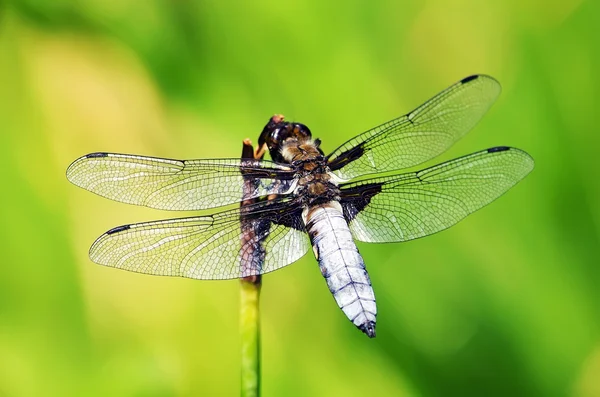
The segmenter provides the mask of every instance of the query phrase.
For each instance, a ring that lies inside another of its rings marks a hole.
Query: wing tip
[[[104,233],[95,240],[91,246],[88,253],[90,259],[95,263],[106,266],[111,266],[104,260],[102,258],[103,247],[107,240],[111,238],[114,235],[131,229],[135,225],[129,224],[115,227],[111,229]]]
[[[456,84],[462,85],[467,84],[473,81],[478,80],[482,80],[481,84],[491,85],[494,88],[491,92],[492,98],[496,99],[500,95],[501,89],[502,91],[501,85],[498,80],[491,76],[486,74],[475,74],[466,77],[461,80]]]
[[[535,162],[533,158],[530,154],[523,150],[518,148],[507,146],[496,146],[498,147],[493,147],[486,149],[487,154],[488,153],[495,153],[509,151],[514,152],[514,154],[518,154],[524,157],[532,164],[532,169]]]
[[[81,162],[88,159],[103,158],[109,157],[109,153],[105,152],[96,152],[90,153],[85,155],[78,158],[74,161],[67,167],[66,174],[67,179],[73,183],[79,186],[79,184],[75,181],[75,177],[74,173],[76,172],[76,168],[79,166]]]
[[[520,159],[519,163],[523,166],[521,170],[521,177],[517,180],[519,181],[529,174],[535,167],[535,161],[531,155],[525,151],[521,149],[513,147],[505,146],[498,146],[496,147],[489,148],[484,152],[489,153],[493,153],[512,152],[512,155],[516,156]]]
[[[497,79],[487,74],[475,74],[465,77],[459,81],[459,83],[464,84],[465,84],[478,79],[487,80],[491,80],[499,84]]]

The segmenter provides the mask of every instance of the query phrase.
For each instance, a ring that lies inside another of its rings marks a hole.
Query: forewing
[[[207,216],[176,219],[127,225],[115,228],[104,234],[95,241],[90,250],[90,258],[98,264],[146,274],[187,277],[197,279],[232,279],[267,273],[292,263],[300,258],[308,251],[310,244],[301,222],[300,213],[285,203],[268,205],[265,201],[244,207],[244,215],[237,209]]]
[[[466,78],[451,86],[409,113],[365,132],[348,141],[332,152],[328,157],[331,169],[338,177],[347,180],[366,174],[397,170],[414,166],[424,162],[442,153],[474,127],[495,101],[501,90],[499,83],[492,77],[484,75],[474,75]]]
[[[534,161],[526,152],[518,149],[505,147],[497,147],[455,159],[415,173],[408,173],[395,176],[377,178],[362,182],[342,184],[342,205],[351,230],[355,239],[366,242],[396,242],[405,241],[429,235],[445,229],[455,224],[468,215],[496,199],[522,179],[533,169]]]
[[[294,182],[294,174],[285,166],[266,161],[231,159],[201,160],[175,160],[122,154],[102,153],[93,153],[75,160],[67,170],[67,178],[74,184],[99,195],[117,201],[166,210],[198,210],[217,207],[241,201],[244,193],[246,198],[254,198],[272,194],[284,194],[289,192]],[[244,177],[254,179],[254,191],[243,192]]]

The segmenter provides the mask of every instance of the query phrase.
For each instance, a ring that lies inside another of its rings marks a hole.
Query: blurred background
[[[498,145],[516,146],[529,152],[536,160],[535,171],[503,197],[451,229],[427,238],[402,244],[358,245],[370,272],[379,307],[377,339],[369,340],[346,319],[331,297],[312,255],[264,277],[261,308],[263,337],[262,387],[264,396],[600,396],[600,184],[599,180],[600,48],[600,2],[577,0],[347,2],[318,0],[283,2],[84,0],[6,0],[0,3],[0,234],[0,396],[233,396],[239,394],[238,282],[152,277],[94,265],[87,256],[89,246],[99,234],[119,224],[183,216],[109,201],[69,184],[63,174],[75,158],[96,150],[177,158],[238,157],[243,137],[255,140],[269,117],[276,112],[309,125],[327,153],[356,134],[409,111],[454,82],[473,73],[489,73],[503,84],[503,95],[476,129],[435,162]]]

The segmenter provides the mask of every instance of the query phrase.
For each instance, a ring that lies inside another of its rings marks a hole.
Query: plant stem
[[[256,199],[251,197],[256,181],[251,177],[247,177],[242,173],[244,178],[243,199],[240,206],[241,218],[241,242],[246,254],[240,263],[242,275],[247,274],[256,274],[241,278],[240,326],[241,334],[241,397],[258,397],[260,393],[260,350],[259,303],[261,284],[260,270],[264,261],[264,256],[258,248],[262,242],[256,240],[257,230],[259,221],[248,219],[244,210],[246,206],[256,203]],[[248,159],[260,160],[265,151],[255,152],[250,140],[243,140],[241,160]]]
[[[260,384],[260,352],[259,301],[261,285],[260,276],[255,277],[249,277],[241,280],[241,296],[240,317],[241,339],[241,396],[246,397],[255,397],[259,396]]]

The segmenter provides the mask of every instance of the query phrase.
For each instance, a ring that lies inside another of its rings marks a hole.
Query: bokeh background
[[[536,160],[536,169],[508,194],[451,229],[427,238],[401,244],[359,245],[371,275],[379,304],[378,337],[371,341],[351,325],[330,296],[312,255],[265,277],[262,295],[263,395],[269,396],[600,396],[600,130],[600,38],[600,2],[576,0],[325,2],[319,0],[280,2],[85,0],[5,0],[0,3],[0,396],[233,396],[239,394],[238,282],[153,277],[96,266],[87,257],[88,246],[103,232],[119,224],[183,215],[135,207],[106,200],[69,184],[63,173],[72,160],[91,151],[109,151],[178,158],[238,157],[243,137],[255,139],[271,114],[280,113],[309,125],[327,152],[358,133],[410,110],[450,84],[472,73],[488,73],[503,83],[503,94],[481,124],[436,162],[499,144],[525,148]]]

